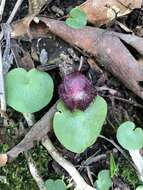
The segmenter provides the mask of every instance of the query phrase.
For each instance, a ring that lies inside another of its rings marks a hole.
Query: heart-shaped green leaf
[[[83,28],[87,23],[87,18],[86,13],[79,8],[75,8],[71,10],[70,13],[70,17],[66,19],[66,24],[73,28],[78,29]]]
[[[7,75],[6,78],[6,96],[8,105],[15,109],[16,110],[23,113],[32,113],[38,111],[47,105],[50,101],[53,95],[53,81],[49,74],[45,73],[47,72],[42,72],[35,69],[33,69],[28,72],[25,69],[21,68],[11,70]]]
[[[103,170],[99,172],[98,176],[98,180],[96,180],[95,184],[94,184],[97,189],[100,190],[109,190],[109,189],[112,185],[112,181],[110,175],[109,170]]]
[[[107,112],[107,105],[105,101],[102,97],[98,96],[97,96],[95,101],[92,103],[90,105],[85,111],[76,110],[72,112],[65,106],[63,102],[59,102],[57,106],[58,112],[55,114],[53,123],[54,125],[54,131],[59,141],[68,149],[73,152],[78,153],[85,151],[85,149],[92,145],[96,140],[101,131],[103,123],[104,123]]]
[[[55,181],[51,179],[47,180],[45,183],[46,188],[47,186],[47,190],[66,190],[67,189],[65,183],[61,180],[57,180]]]
[[[139,186],[135,189],[138,190],[143,190],[143,186]]]
[[[127,121],[120,125],[120,126],[117,131],[117,139],[119,143],[120,143],[122,147],[128,150],[137,150],[143,147],[143,130],[140,128],[135,128],[135,124],[133,122]]]

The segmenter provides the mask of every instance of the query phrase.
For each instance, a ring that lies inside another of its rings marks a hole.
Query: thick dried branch
[[[9,151],[6,154],[8,158],[7,157],[7,162],[10,162],[16,158],[19,154],[28,150],[35,146],[35,142],[36,142],[40,141],[51,129],[52,125],[52,121],[54,114],[56,111],[56,104],[34,125],[26,135],[23,140]],[[2,156],[4,155],[0,155],[0,161]],[[1,166],[1,162],[0,164]]]

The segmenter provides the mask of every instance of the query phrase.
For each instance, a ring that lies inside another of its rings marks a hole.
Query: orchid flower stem
[[[130,150],[129,152],[132,159],[134,163],[139,174],[139,177],[142,182],[143,182],[143,158],[140,153],[139,150]]]

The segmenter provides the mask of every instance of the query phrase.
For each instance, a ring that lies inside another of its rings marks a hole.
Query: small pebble
[[[46,65],[48,61],[48,51],[47,53],[46,49],[42,49],[40,55],[40,62],[42,65]]]

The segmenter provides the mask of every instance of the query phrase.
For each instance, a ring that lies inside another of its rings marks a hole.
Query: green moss
[[[119,165],[118,172],[119,175],[124,181],[126,183],[133,189],[134,189],[139,185],[141,184],[135,170],[130,164],[128,161],[122,160]]]
[[[0,190],[38,190],[38,188],[29,171],[29,169],[27,165],[27,162],[24,155],[20,155],[16,160],[4,167],[0,168]],[[36,166],[40,174],[44,180],[48,179],[52,175],[57,177],[57,174],[49,172],[48,169],[48,164],[51,159],[50,158],[47,152],[42,146],[43,145],[38,145],[36,148],[31,151],[30,152],[36,164]],[[2,146],[0,146],[0,149],[2,153]],[[5,149],[6,148],[6,144],[3,148]]]
[[[7,190],[27,190],[29,189],[34,190],[38,190],[38,189],[33,179],[32,178],[30,173],[24,156],[20,156],[17,160],[10,164],[9,164],[5,167],[0,168],[0,176],[3,176],[5,178],[5,182],[4,184],[1,180],[0,185],[0,189]]]

